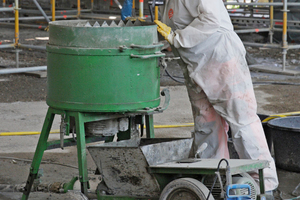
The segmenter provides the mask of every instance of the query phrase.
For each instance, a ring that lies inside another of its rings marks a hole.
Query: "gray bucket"
[[[275,162],[277,167],[290,171],[300,172],[300,150],[299,146],[300,142],[300,119],[299,115],[294,117],[290,117],[278,118],[268,121],[268,125],[272,134],[275,156]]]

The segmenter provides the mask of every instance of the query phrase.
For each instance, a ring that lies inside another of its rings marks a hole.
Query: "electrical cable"
[[[176,78],[184,79],[184,77],[180,76],[172,76]],[[167,75],[162,75],[165,77],[170,77]]]
[[[178,80],[169,73],[165,67],[164,69],[166,73],[170,78],[176,82],[184,84],[186,82]],[[180,78],[181,78],[181,77],[180,76]]]
[[[47,161],[41,161],[41,164],[51,164],[58,165],[71,168],[78,169],[78,167],[70,165],[53,162]],[[28,159],[23,159],[19,158],[11,157],[0,156],[0,159],[8,159],[21,161],[28,162],[32,162],[32,160]],[[91,170],[89,171],[93,171],[95,170]]]
[[[210,194],[211,194],[214,187],[217,179],[218,178],[217,174],[214,179],[213,185],[212,185],[208,195],[206,199],[207,200],[209,199]],[[217,167],[217,172],[219,172],[220,166],[223,161],[225,161],[227,165],[228,166],[229,166],[229,162],[224,158],[220,160]]]

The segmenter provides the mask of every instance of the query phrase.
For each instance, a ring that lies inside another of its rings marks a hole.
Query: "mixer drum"
[[[159,90],[160,88],[160,72],[158,64],[158,58],[165,55],[160,52],[161,46],[158,42],[156,25],[152,23],[129,22],[125,25],[121,20],[118,25],[114,22],[109,23],[105,22],[81,20],[72,20],[70,21],[62,21],[50,22],[49,29],[49,44],[47,44],[47,71],[48,83],[47,104],[51,107],[66,110],[93,112],[120,112],[133,111],[146,108],[153,108],[159,106],[160,100]]]

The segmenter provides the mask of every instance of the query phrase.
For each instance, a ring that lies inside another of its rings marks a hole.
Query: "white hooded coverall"
[[[238,154],[241,159],[268,160],[270,165],[269,168],[264,169],[265,185],[266,191],[278,188],[278,180],[274,161],[269,152],[261,122],[257,114],[257,106],[250,74],[245,57],[246,51],[240,39],[233,30],[233,28],[230,18],[222,0],[166,0],[162,18],[162,22],[170,26],[175,33],[174,46],[177,50],[186,66],[181,66],[183,71],[188,92],[192,107],[195,126],[194,139],[196,148],[202,144],[207,142],[208,146],[201,156],[203,158],[229,158],[227,143],[227,139],[228,123],[231,129],[233,142]],[[255,172],[252,176],[257,180],[258,176]]]

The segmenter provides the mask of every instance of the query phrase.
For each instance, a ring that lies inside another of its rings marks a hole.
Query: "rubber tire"
[[[197,197],[201,200],[206,200],[209,193],[209,191],[207,187],[204,184],[197,180],[192,178],[179,178],[181,179],[177,179],[169,183],[163,190],[160,196],[159,200],[173,200],[168,196],[170,195],[175,191],[181,189],[188,190],[192,192],[197,195]],[[209,199],[210,200],[214,200],[214,199],[211,193]]]

